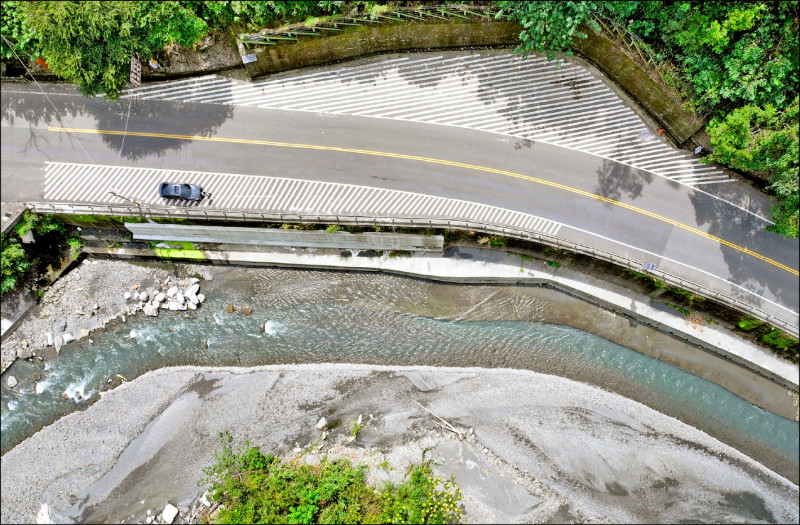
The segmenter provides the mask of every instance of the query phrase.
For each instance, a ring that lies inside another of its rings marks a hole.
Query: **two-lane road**
[[[798,243],[764,231],[765,201],[740,184],[735,198],[725,199],[725,191],[704,192],[651,172],[576,149],[462,127],[350,115],[161,100],[123,100],[116,102],[81,97],[67,86],[46,86],[47,98],[33,86],[4,86],[2,94],[2,201],[115,202],[108,194],[108,174],[90,166],[99,165],[209,173],[249,175],[233,182],[210,176],[208,190],[231,210],[251,207],[259,202],[253,194],[261,178],[278,177],[402,191],[466,201],[537,216],[559,225],[558,236],[624,254],[627,249],[648,252],[660,266],[697,283],[698,275],[727,281],[741,288],[743,298],[759,298],[786,310],[786,320],[796,319],[798,308]],[[45,182],[45,162],[90,164]],[[155,188],[147,187],[131,199],[154,199]],[[369,191],[353,191],[349,197],[369,199]],[[466,205],[443,210],[469,209]]]

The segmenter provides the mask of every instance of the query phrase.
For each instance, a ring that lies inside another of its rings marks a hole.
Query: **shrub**
[[[234,451],[231,446],[231,436],[226,432],[220,435],[222,448],[215,453],[215,464],[202,470],[204,475],[199,484],[210,487],[210,500],[221,502],[224,506],[217,517],[217,523],[456,523],[461,517],[462,511],[459,505],[461,495],[453,480],[445,481],[434,477],[428,462],[412,466],[403,482],[397,485],[387,484],[380,493],[365,483],[365,465],[354,467],[346,460],[324,460],[317,466],[282,462],[272,455],[265,455],[245,441],[243,451]]]
[[[2,252],[0,259],[0,272],[2,276],[2,280],[0,283],[0,292],[6,293],[14,289],[19,279],[23,276],[30,266],[24,250],[17,239],[10,235],[3,234],[1,238]]]

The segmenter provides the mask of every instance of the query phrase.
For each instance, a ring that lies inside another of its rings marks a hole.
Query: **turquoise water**
[[[405,313],[397,304],[429,289],[446,296],[451,285],[438,285],[388,276],[365,276],[337,277],[336,287],[325,286],[325,272],[306,272],[302,280],[283,283],[270,282],[268,289],[216,284],[205,304],[196,312],[176,314],[167,311],[154,318],[138,315],[92,335],[93,345],[84,340],[65,346],[60,355],[43,363],[17,360],[8,372],[21,380],[16,390],[2,384],[2,449],[3,453],[37,430],[68,413],[92,404],[111,377],[113,385],[119,383],[118,373],[129,380],[149,370],[176,365],[241,366],[292,363],[342,362],[403,365],[506,367],[531,370],[576,379],[627,395],[688,423],[758,459],[763,454],[789,469],[798,470],[798,423],[756,407],[718,385],[590,333],[565,326],[523,321],[491,321],[469,322],[434,319]],[[225,312],[228,303],[243,304],[245,297],[253,310],[252,316]],[[452,295],[454,301],[464,301],[463,296]]]

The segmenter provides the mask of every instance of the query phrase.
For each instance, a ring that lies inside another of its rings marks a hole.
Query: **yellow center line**
[[[798,276],[800,272],[779,262],[706,232],[655,213],[624,203],[582,190],[554,182],[513,172],[476,165],[433,158],[386,152],[306,144],[302,144],[218,137],[140,132],[67,128],[49,127],[49,131],[110,135],[122,135],[171,139],[231,143],[339,152],[418,161],[491,173],[512,177],[555,188],[611,204],[652,218],[683,229],[751,256]]]

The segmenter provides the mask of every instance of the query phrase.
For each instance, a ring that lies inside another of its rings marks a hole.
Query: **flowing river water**
[[[291,363],[359,363],[389,365],[459,366],[526,369],[582,381],[629,397],[698,428],[745,453],[796,483],[798,466],[798,423],[757,407],[712,382],[588,332],[539,320],[573,316],[616,316],[560,292],[540,287],[457,285],[380,274],[227,267],[213,269],[214,279],[201,282],[201,290],[209,299],[195,312],[163,312],[156,318],[140,314],[92,334],[93,344],[84,339],[64,347],[59,355],[44,362],[17,360],[8,371],[21,381],[15,390],[2,385],[2,450],[3,454],[44,426],[95,401],[109,380],[118,384],[118,373],[129,380],[149,370],[176,365],[245,366]],[[656,331],[631,323],[631,330]],[[240,311],[245,305],[253,309],[249,316]],[[226,311],[229,304],[237,306],[234,314]]]

